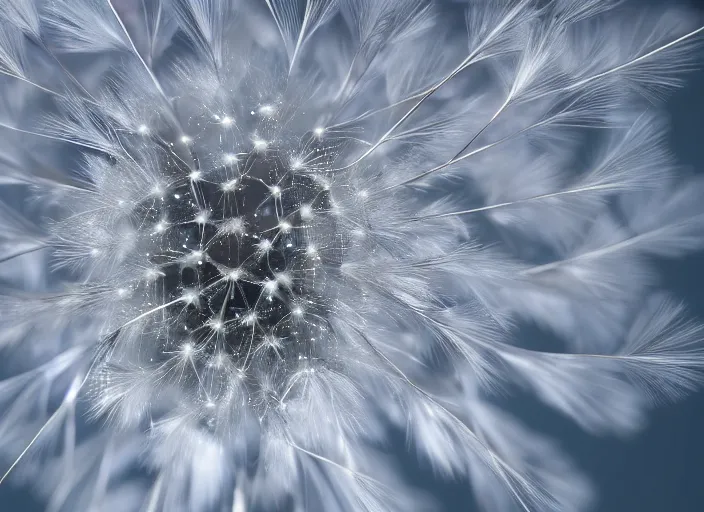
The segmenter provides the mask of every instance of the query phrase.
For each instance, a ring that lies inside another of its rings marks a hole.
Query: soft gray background
[[[652,413],[649,427],[632,439],[594,438],[580,432],[569,423],[543,410],[523,411],[535,425],[559,439],[578,464],[592,479],[601,496],[595,508],[596,512],[700,512],[704,510],[704,472],[700,469],[704,462],[704,391],[678,404],[662,407]],[[671,119],[671,146],[681,163],[700,173],[704,173],[704,70],[688,76],[688,86],[675,94],[668,103]],[[663,264],[663,284],[690,305],[691,313],[704,321],[704,253],[690,258]],[[475,511],[468,484],[464,482],[438,482],[432,480],[432,475],[417,474],[417,479],[445,504],[445,511]],[[4,483],[0,488],[0,512],[40,512],[44,509],[24,491]],[[704,0],[635,0],[636,4],[682,4],[692,6],[704,16]]]

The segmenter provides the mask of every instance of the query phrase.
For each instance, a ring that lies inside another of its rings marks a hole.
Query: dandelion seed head
[[[443,475],[468,478],[481,510],[583,510],[589,505],[589,486],[561,453],[489,397],[499,388],[521,386],[592,433],[635,431],[650,396],[677,397],[699,383],[698,325],[682,323],[682,308],[662,294],[643,300],[652,288],[650,255],[674,257],[700,248],[702,182],[679,183],[664,144],[658,108],[641,109],[641,94],[652,104],[676,83],[700,30],[678,15],[622,21],[610,2],[580,0],[453,2],[449,15],[439,1],[207,0],[150,1],[20,0],[0,5],[0,70],[3,74],[0,116],[1,181],[23,192],[0,206],[0,278],[24,282],[30,266],[38,277],[21,293],[0,290],[0,307],[13,324],[0,337],[0,349],[31,346],[17,369],[36,359],[36,368],[0,383],[0,401],[16,401],[0,428],[12,440],[27,437],[13,421],[49,421],[48,436],[62,435],[63,442],[28,459],[26,472],[39,473],[52,510],[236,510],[322,509],[347,511],[436,510],[398,478],[391,454],[384,451],[390,429],[405,429],[419,460]],[[535,350],[516,334],[529,321],[564,344],[552,352]],[[467,33],[447,30],[466,8]],[[19,451],[0,440],[0,458]],[[141,467],[139,477],[125,475],[124,467]],[[91,413],[79,417],[84,395]],[[31,207],[16,207],[29,194]],[[83,425],[98,418],[101,429]]]

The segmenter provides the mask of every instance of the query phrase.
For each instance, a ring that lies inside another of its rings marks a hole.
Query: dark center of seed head
[[[234,165],[221,168],[198,179],[181,180],[158,206],[152,206],[150,216],[155,223],[162,221],[170,227],[163,235],[157,233],[160,251],[151,256],[152,263],[159,265],[161,274],[155,285],[165,303],[189,294],[193,300],[175,303],[168,311],[172,321],[168,338],[176,345],[189,338],[209,351],[224,350],[234,357],[242,357],[269,337],[285,340],[295,335],[291,328],[293,317],[309,292],[306,278],[316,262],[305,253],[309,239],[305,216],[306,209],[328,211],[328,194],[311,176],[295,172],[276,155],[253,151]]]

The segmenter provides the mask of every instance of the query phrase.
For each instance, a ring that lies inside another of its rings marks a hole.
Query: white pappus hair
[[[697,388],[704,360],[703,330],[658,283],[656,262],[704,249],[704,181],[681,171],[666,147],[667,122],[658,103],[695,64],[695,48],[704,30],[688,11],[647,11],[605,0],[295,0],[0,0],[0,386],[0,478],[34,486],[49,512],[390,511],[438,510],[439,505],[407,483],[404,469],[390,447],[396,432],[405,432],[411,453],[441,476],[465,478],[481,511],[585,511],[595,503],[588,481],[550,438],[528,427],[505,402],[510,393],[533,396],[596,435],[635,432],[651,406]],[[539,343],[524,334],[526,325],[534,325],[548,341]]]

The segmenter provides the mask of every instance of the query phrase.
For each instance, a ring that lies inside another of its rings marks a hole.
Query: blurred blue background
[[[595,507],[595,512],[704,512],[704,472],[700,469],[704,461],[704,391],[677,404],[661,407],[651,413],[649,425],[638,435],[630,439],[596,438],[581,432],[567,421],[544,410],[520,411],[532,425],[560,440],[565,449],[592,480],[600,495]],[[673,95],[666,104],[671,117],[670,144],[680,163],[698,173],[704,174],[704,70],[688,75],[687,86]],[[689,305],[692,315],[704,321],[704,253],[662,265],[662,284]],[[418,473],[416,477],[419,485],[428,489],[444,506],[443,511],[452,512],[458,511],[473,512],[475,508],[467,482],[441,482],[429,475]],[[45,509],[25,491],[5,483],[0,488],[0,512],[40,512]],[[704,0],[677,1],[667,0],[635,0],[640,4],[690,5],[704,15]],[[704,49],[701,63],[704,68]]]

